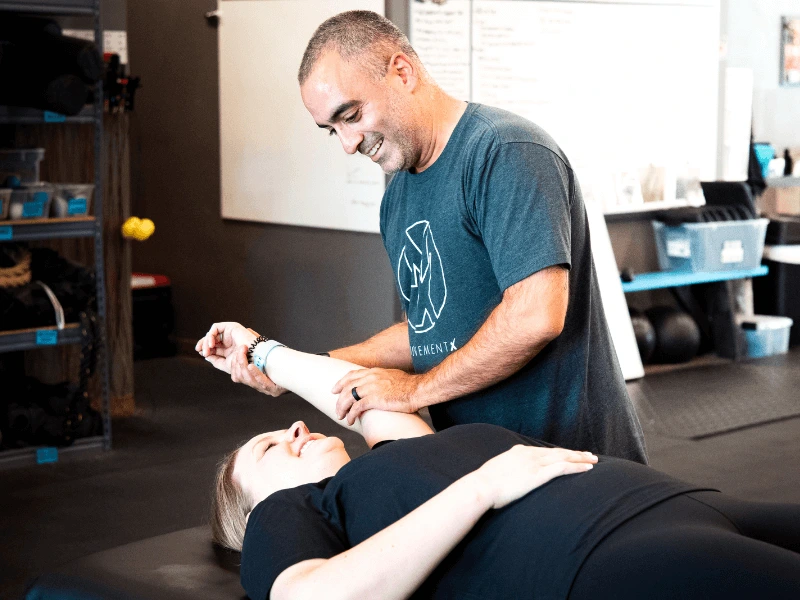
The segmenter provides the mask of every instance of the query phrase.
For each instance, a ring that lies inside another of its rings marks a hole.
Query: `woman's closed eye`
[[[271,447],[275,446],[275,443],[267,441],[263,446],[263,450],[260,453],[257,460],[260,460],[266,453]]]

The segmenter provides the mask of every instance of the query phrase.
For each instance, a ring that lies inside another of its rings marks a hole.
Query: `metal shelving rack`
[[[103,80],[96,84],[94,106],[88,106],[76,116],[63,117],[42,111],[0,106],[0,124],[17,125],[48,123],[90,123],[94,125],[94,198],[95,216],[64,219],[40,219],[28,221],[0,221],[0,241],[27,241],[84,237],[94,237],[98,330],[96,344],[97,372],[100,378],[103,435],[76,440],[73,445],[58,450],[62,454],[73,454],[84,450],[111,449],[111,437],[109,364],[106,343],[106,306],[102,207],[103,143]],[[103,34],[101,21],[100,0],[82,0],[12,1],[0,0],[0,11],[51,16],[78,16],[92,19],[96,44],[102,56]],[[80,327],[76,324],[68,324],[63,330],[58,331],[51,327],[32,330],[22,330],[0,333],[0,353],[38,348],[48,345],[79,344],[81,339]],[[37,463],[43,449],[39,446],[14,450],[0,451],[0,467]]]

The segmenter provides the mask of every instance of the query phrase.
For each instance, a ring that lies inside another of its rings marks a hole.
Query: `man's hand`
[[[196,343],[196,349],[204,358],[218,369],[230,374],[232,381],[245,384],[260,392],[273,396],[278,396],[288,391],[276,384],[247,360],[247,352],[250,345],[258,337],[258,333],[235,322],[223,322],[213,324],[208,333]]]
[[[403,371],[394,369],[371,368],[351,371],[336,383],[331,391],[339,396],[336,406],[337,417],[341,419],[346,417],[348,425],[353,425],[356,419],[364,412],[371,409],[378,409],[397,412],[412,413],[418,410],[415,396],[420,385],[422,376],[409,374]],[[352,388],[357,388],[357,393],[361,399],[357,402],[352,393]]]

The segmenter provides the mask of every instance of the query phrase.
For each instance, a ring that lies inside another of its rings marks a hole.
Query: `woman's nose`
[[[297,421],[292,425],[287,433],[292,440],[296,439],[302,435],[310,433],[307,427],[303,421]]]

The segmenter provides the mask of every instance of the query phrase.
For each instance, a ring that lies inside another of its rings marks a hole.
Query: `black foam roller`
[[[5,46],[0,68],[0,104],[49,110],[67,115],[77,114],[86,103],[90,89],[79,77],[69,74],[54,74],[47,69],[41,68],[20,47],[9,44]]]

